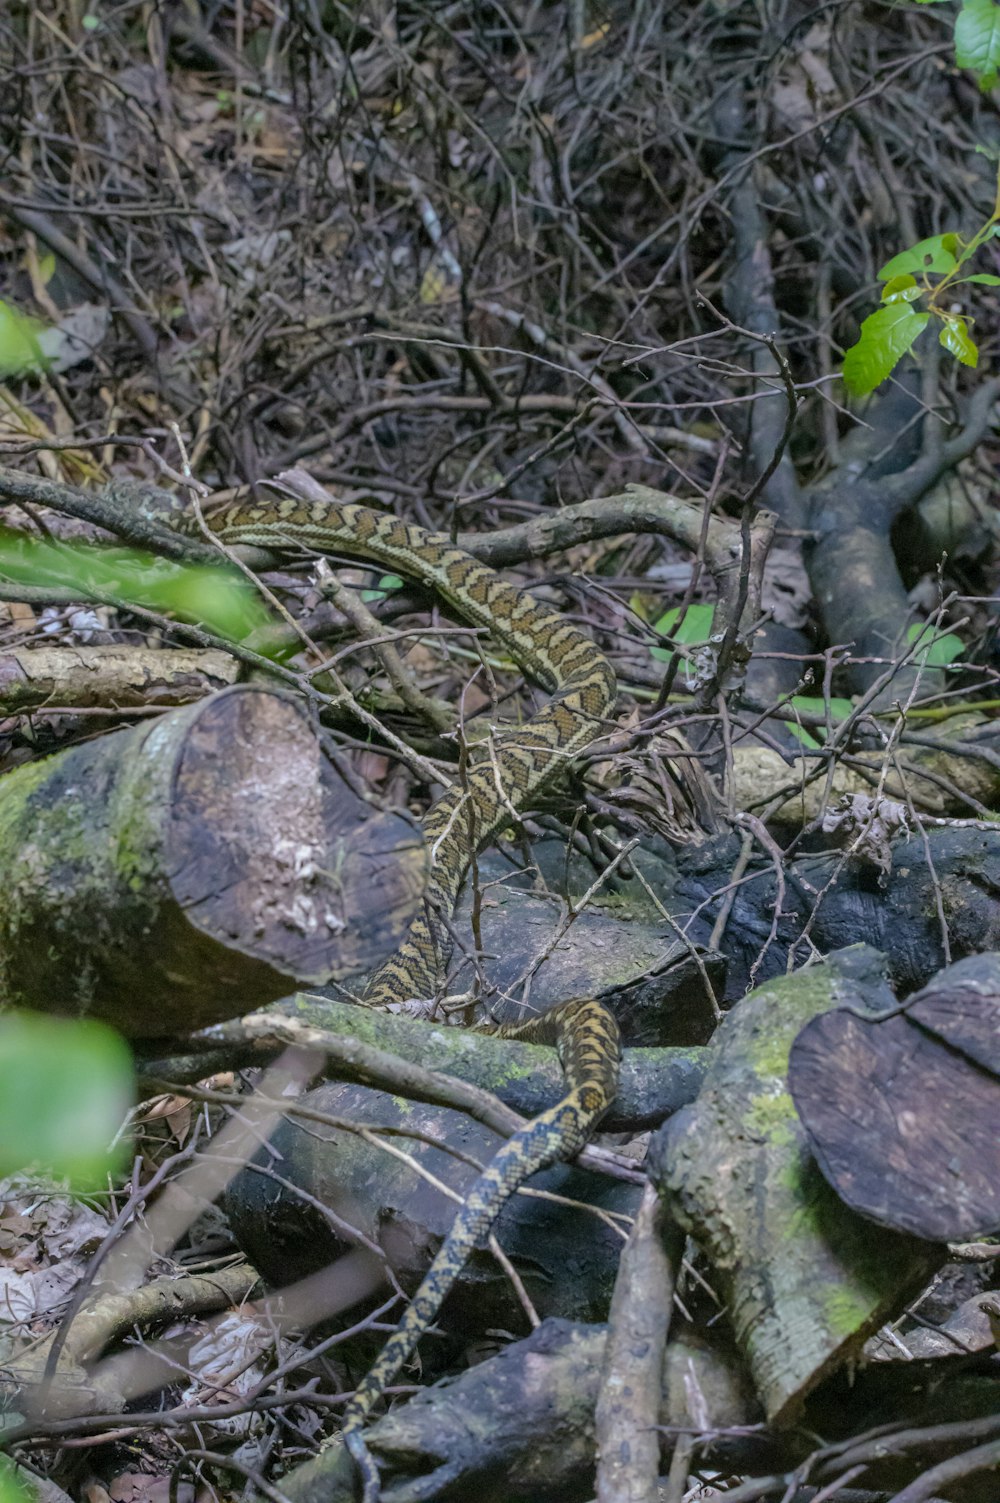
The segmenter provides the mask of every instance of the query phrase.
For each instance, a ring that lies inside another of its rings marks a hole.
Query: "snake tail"
[[[476,1182],[393,1335],[347,1405],[343,1415],[342,1434],[363,1478],[365,1503],[378,1498],[377,1471],[359,1433],[380,1398],[432,1323],[474,1248],[489,1231],[506,1201],[529,1176],[548,1166],[574,1157],[585,1146],[616,1093],[620,1053],[620,1037],[617,1023],[604,1004],[591,1000],[574,1000],[558,1006],[540,1019],[498,1030],[500,1036],[528,1042],[556,1042],[570,1089],[556,1105],[534,1118],[504,1143]]]

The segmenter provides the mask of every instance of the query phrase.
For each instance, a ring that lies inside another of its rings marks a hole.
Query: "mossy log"
[[[504,1140],[489,1128],[457,1111],[408,1101],[389,1093],[351,1085],[331,1084],[309,1092],[300,1104],[367,1131],[364,1137],[344,1126],[327,1126],[311,1118],[286,1117],[254,1160],[233,1179],[225,1193],[225,1208],[235,1237],[261,1275],[278,1287],[320,1271],[360,1242],[379,1247],[400,1285],[412,1294],[451,1226],[457,1207]],[[531,1177],[530,1191],[511,1197],[493,1229],[539,1314],[579,1320],[605,1319],[622,1248],[641,1196],[640,1187],[562,1163]],[[487,1329],[526,1330],[526,1315],[505,1273],[487,1249],[472,1254],[438,1317],[437,1325],[465,1342]],[[442,1354],[440,1343],[430,1343],[425,1361],[432,1362]]]
[[[547,1109],[564,1090],[564,1076],[554,1048],[504,1039],[458,1027],[448,1027],[302,993],[274,1004],[273,1011],[396,1053],[409,1061],[488,1090],[526,1118]],[[696,1098],[708,1061],[708,1051],[704,1046],[624,1049],[616,1099],[602,1122],[602,1132],[640,1131],[660,1125],[669,1115]],[[164,1061],[150,1063],[148,1072],[175,1079]],[[205,1074],[195,1055],[192,1064]]]
[[[859,1352],[868,1335],[897,1314],[945,1258],[942,1246],[874,1227],[841,1203],[821,1175],[788,1089],[789,1053],[798,1032],[812,1019],[838,1005],[882,1012],[887,997],[877,971],[879,958],[859,947],[825,963],[761,986],[726,1017],[711,1048],[711,1061],[698,1100],[668,1121],[650,1146],[649,1168],[675,1216],[705,1250],[721,1283],[738,1340],[771,1423],[782,1426],[799,1420],[804,1399],[823,1378]]]
[[[1000,1232],[1000,953],[984,953],[950,965],[901,1007],[869,1019],[845,1008],[822,1014],[801,1031],[791,1051],[789,1085],[812,1149],[825,1176],[845,1203],[878,1224],[938,1242],[963,1243]]]
[[[397,945],[422,895],[426,870],[424,846],[413,821],[403,814],[377,812],[350,790],[324,752],[307,711],[289,697],[245,685],[16,770],[0,780],[0,867],[6,875],[0,902],[0,1004],[105,1019],[131,1037],[166,1037],[239,1015],[284,995],[297,983],[327,981],[369,968]]]
[[[385,1471],[384,1501],[409,1496],[416,1477],[422,1498],[446,1497],[480,1503],[536,1503],[593,1497],[594,1418],[607,1329],[547,1319],[532,1335],[449,1382],[437,1385],[391,1411],[366,1432],[366,1441]],[[715,1427],[743,1426],[759,1417],[746,1377],[725,1338],[710,1344],[691,1334],[670,1341],[665,1362],[660,1422],[665,1427],[689,1426],[688,1393],[700,1390]],[[343,1448],[336,1442],[280,1482],[283,1493],[294,1503],[352,1503],[356,1496],[354,1467]],[[743,1442],[744,1458],[761,1449],[752,1438]],[[661,1440],[666,1454],[672,1449],[673,1435],[667,1428]],[[400,1473],[400,1487],[393,1486],[389,1473]]]

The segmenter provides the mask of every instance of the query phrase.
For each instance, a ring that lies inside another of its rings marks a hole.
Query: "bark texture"
[[[421,896],[425,867],[420,835],[404,814],[377,814],[348,789],[325,756],[308,713],[290,699],[248,685],[17,770],[0,781],[0,865],[7,876],[0,902],[0,1000],[6,1004],[103,1018],[131,1037],[160,1037],[189,1031],[271,1002],[299,981],[322,981],[368,968],[396,945]]]

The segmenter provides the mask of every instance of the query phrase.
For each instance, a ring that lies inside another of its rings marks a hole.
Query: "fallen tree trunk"
[[[455,1027],[448,1027],[300,992],[275,1004],[271,1010],[278,1021],[285,1016],[400,1056],[407,1061],[489,1091],[520,1115],[529,1118],[548,1108],[562,1093],[564,1077],[554,1049]],[[603,1132],[642,1131],[656,1126],[697,1096],[709,1059],[705,1046],[624,1049],[617,1097],[602,1123]],[[174,1086],[197,1081],[216,1071],[266,1064],[284,1044],[241,1040],[229,1030],[220,1040],[206,1039],[204,1049],[139,1062],[139,1080],[168,1081]],[[360,1070],[353,1075],[342,1058],[333,1072],[339,1081],[370,1079]]]
[[[443,1496],[480,1503],[534,1503],[592,1497],[594,1456],[594,1420],[607,1328],[548,1319],[528,1338],[511,1346],[451,1382],[439,1384],[392,1411],[365,1433],[367,1443],[388,1474],[401,1473],[399,1484],[384,1482],[383,1503],[414,1497],[412,1479],[419,1476],[420,1498]],[[672,1341],[667,1348],[660,1419],[661,1426],[689,1426],[688,1397],[693,1385],[701,1391],[716,1427],[745,1426],[759,1417],[747,1380],[736,1356],[724,1342],[712,1346],[693,1336]],[[294,1503],[352,1503],[356,1495],[354,1465],[338,1442],[282,1480],[282,1491]],[[761,1446],[751,1439],[743,1445],[745,1455],[761,1455]],[[662,1437],[668,1453],[674,1438]]]
[[[234,683],[242,670],[238,661],[229,654],[217,649],[151,648],[133,645],[92,646],[80,645],[72,647],[40,646],[10,650],[0,656],[0,715],[18,715],[34,710],[101,707],[118,709],[173,706],[195,700]]]
[[[325,755],[306,711],[295,700],[247,685],[17,770],[0,780],[0,867],[6,874],[0,905],[0,1003],[103,1018],[131,1037],[179,1035],[272,1001],[299,983],[339,978],[369,968],[397,945],[422,895],[426,860],[419,833],[405,814],[375,812],[349,789]]]
[[[891,875],[877,865],[868,850],[815,852],[785,863],[780,884],[771,863],[751,871],[736,890],[723,934],[713,939],[730,963],[725,995],[734,1002],[751,986],[785,972],[790,960],[800,966],[811,954],[811,944],[824,954],[861,942],[885,952],[892,984],[902,996],[925,983],[947,963],[1000,945],[1000,833],[985,827],[937,827],[891,843]],[[690,941],[706,943],[726,899],[726,889],[740,848],[732,836],[682,854],[681,874],[665,902],[671,912],[699,914],[687,930]]]
[[[764,1429],[749,1380],[723,1329],[715,1327],[711,1342],[685,1328],[667,1346],[659,1417],[661,1465],[665,1472],[678,1435],[696,1434],[697,1467],[716,1474],[771,1478],[772,1484],[757,1496],[780,1498],[794,1480],[792,1473],[811,1452],[810,1480],[828,1485],[851,1469],[856,1486],[876,1493],[826,1493],[831,1499],[882,1498],[881,1488],[893,1492],[924,1469],[928,1455],[949,1455],[1000,1434],[998,1383],[989,1376],[962,1374],[959,1361],[948,1376],[940,1362],[900,1363],[888,1377],[883,1363],[817,1392],[805,1410],[801,1429],[781,1432]],[[446,1496],[453,1503],[583,1503],[594,1496],[594,1417],[607,1335],[606,1328],[549,1319],[528,1337],[454,1379],[440,1383],[395,1408],[366,1431],[366,1442],[383,1470],[383,1503],[407,1503]],[[345,1449],[335,1441],[280,1482],[282,1494],[294,1503],[355,1503],[356,1474]],[[989,1475],[967,1482],[962,1503],[995,1503],[997,1481]],[[828,1443],[814,1450],[815,1432],[822,1433]],[[893,1433],[870,1427],[891,1422]],[[693,1418],[689,1405],[701,1410],[701,1419]]]
[[[937,1244],[883,1229],[875,1237],[871,1224],[840,1203],[821,1176],[787,1086],[788,1056],[797,1035],[803,1027],[838,1003],[874,1016],[881,1012],[879,991],[857,976],[860,963],[877,959],[859,948],[758,988],[726,1017],[712,1046],[709,1070],[696,1102],[669,1119],[650,1145],[649,1171],[675,1218],[693,1236],[708,1257],[769,1420],[778,1427],[798,1423],[806,1396],[827,1376],[856,1357],[869,1335],[895,1317],[944,1261],[945,1249]]]

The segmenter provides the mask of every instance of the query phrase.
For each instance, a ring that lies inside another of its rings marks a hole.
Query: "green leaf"
[[[85,31],[94,31],[98,29],[101,23],[99,17],[93,14],[87,14],[82,17],[81,25]]]
[[[813,749],[820,749],[820,742],[806,728],[792,721],[783,722],[786,729],[797,739],[806,746]]]
[[[935,628],[924,623],[915,623],[910,625],[907,631],[907,642],[912,645],[926,639],[926,645],[919,647],[915,655],[915,662],[922,667],[946,667],[953,663],[965,650],[963,639],[952,633],[939,634]]]
[[[132,1069],[128,1047],[112,1029],[92,1020],[73,1021],[39,1014],[11,1012],[0,1017],[0,1176],[39,1162],[59,1175],[89,1185],[113,1166],[108,1148],[132,1103]]]
[[[880,308],[863,321],[858,342],[845,353],[843,369],[844,381],[853,395],[863,395],[871,391],[889,376],[901,357],[907,352],[925,326],[930,315],[925,312],[918,312],[907,302],[894,302]]]
[[[671,637],[674,643],[681,645],[699,645],[709,642],[715,610],[714,605],[702,603],[689,606],[681,622],[680,607],[670,609],[654,623],[653,630],[662,635]],[[650,650],[654,659],[668,661],[673,654],[673,649],[653,646]]]
[[[400,576],[393,574],[386,574],[379,579],[377,588],[361,591],[361,599],[365,602],[377,601],[384,598],[388,592],[400,589],[404,586],[404,581]]]
[[[45,361],[36,337],[45,326],[0,299],[0,378],[31,372],[44,371]]]
[[[854,707],[851,701],[845,698],[831,697],[828,702],[821,697],[800,695],[792,698],[789,702],[791,707],[804,714],[822,716],[826,715],[828,703],[830,719],[834,723],[847,719],[853,711]],[[817,748],[821,745],[815,734],[815,728],[807,728],[794,721],[784,721],[784,725],[790,733],[808,747]]]
[[[884,265],[877,274],[879,281],[885,281],[906,273],[917,274],[924,273],[945,274],[953,270],[957,263],[958,238],[953,232],[927,238],[900,253]]]
[[[820,716],[825,715],[828,702],[830,717],[833,722],[842,721],[850,716],[854,708],[852,702],[846,698],[832,697],[827,702],[823,697],[807,696],[794,696],[788,703],[801,713]]]
[[[911,273],[905,273],[891,278],[884,287],[881,297],[882,304],[900,301],[912,302],[922,294],[922,290]]]
[[[20,583],[38,586],[52,585],[78,591],[80,599],[109,596],[124,605],[141,605],[203,625],[232,640],[239,640],[272,621],[272,617],[255,591],[243,578],[227,568],[173,563],[136,550],[60,544],[0,531],[0,575]]]
[[[961,283],[972,283],[991,286],[1000,286],[1000,276],[984,273],[970,275],[961,279],[959,283],[954,283],[950,285],[958,285]]]
[[[960,68],[967,68],[978,74],[980,88],[984,91],[991,89],[996,82],[1000,65],[1000,7],[991,0],[966,0],[956,20],[954,34],[956,60]]]
[[[0,1503],[33,1503],[26,1489],[21,1485],[13,1464],[8,1457],[0,1455]]]
[[[940,343],[946,349],[963,365],[974,367],[978,365],[978,349],[968,332],[967,324],[964,319],[956,315],[947,315],[940,336]]]

